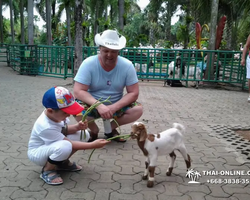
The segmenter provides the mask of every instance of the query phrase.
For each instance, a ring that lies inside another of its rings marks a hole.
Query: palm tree
[[[71,21],[71,12],[70,14],[71,10],[70,5],[71,1],[67,0],[65,3],[66,16],[67,24],[67,29],[68,41],[68,45],[70,46],[72,45],[71,38],[71,34],[70,29],[71,25],[70,27]]]
[[[31,45],[35,44],[34,43],[34,28],[33,17],[34,19],[33,15],[34,16],[33,12],[34,2],[33,0],[28,0],[28,43]]]
[[[162,2],[164,1],[160,0],[152,0],[147,7],[148,7],[148,11],[149,27],[150,27],[149,34],[149,41],[152,46],[155,46],[156,40],[155,38],[157,33],[159,32],[158,29],[158,19],[159,15],[158,14],[160,10]]]
[[[25,36],[24,21],[24,14],[23,16],[24,10],[24,0],[20,0],[20,13],[21,27],[21,43],[24,44],[25,44]]]
[[[178,5],[175,0],[173,1],[174,0],[166,2],[167,4],[167,11],[164,16],[166,16],[165,21],[164,19],[165,31],[165,40],[170,40],[170,41],[172,40],[171,31],[171,19],[173,15],[176,10]]]
[[[66,14],[66,25],[67,29],[68,45],[70,46],[72,45],[71,28],[72,11],[74,6],[74,1],[72,0],[60,0],[58,1],[59,5],[58,8],[59,8],[57,13],[56,14],[56,19],[59,23],[59,20],[61,17],[64,10],[65,10]]]
[[[3,12],[2,8],[3,4],[2,0],[0,0],[0,43],[3,43],[4,42],[3,37],[3,21],[2,10]]]
[[[124,0],[118,0],[119,10],[119,27],[121,31],[123,30],[124,26],[124,11],[125,13],[124,8]]]
[[[215,48],[216,36],[217,18],[218,14],[219,0],[212,0],[211,18],[210,23],[211,23],[210,27],[210,31],[209,48],[207,49],[211,50],[214,50]],[[214,67],[207,67],[206,70],[205,75],[205,79],[208,79],[209,71],[210,69],[211,77],[211,78],[213,81]],[[207,66],[212,66],[212,65],[214,62],[214,58],[213,54],[208,54],[208,58],[207,59],[208,61]],[[209,57],[213,56],[212,57],[212,58]]]
[[[14,26],[13,11],[13,5],[12,0],[9,0],[10,11],[10,15],[11,29],[11,41],[13,44],[15,40],[14,37],[15,33],[14,32]]]
[[[74,68],[74,75],[76,74],[80,66],[83,59],[82,54],[83,48],[82,50],[83,45],[83,41],[82,36],[83,36],[82,25],[83,20],[82,16],[83,10],[84,0],[75,0],[75,11],[74,15],[75,27],[75,51]]]
[[[52,44],[52,38],[51,23],[51,0],[46,0],[46,22],[47,38],[47,44],[51,46]]]

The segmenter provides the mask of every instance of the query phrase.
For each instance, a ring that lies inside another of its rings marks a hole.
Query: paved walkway
[[[170,127],[173,122],[179,122],[185,125],[187,130],[185,137],[186,145],[192,160],[192,168],[198,175],[195,180],[200,183],[187,183],[192,180],[186,176],[185,164],[178,152],[176,165],[171,177],[164,176],[169,163],[164,157],[160,157],[156,171],[156,185],[150,189],[146,187],[146,181],[142,180],[144,168],[144,158],[135,141],[131,140],[123,144],[113,142],[104,148],[95,151],[88,165],[88,160],[91,150],[77,152],[72,159],[83,166],[83,171],[76,173],[63,173],[64,184],[60,186],[48,186],[39,177],[41,168],[30,162],[27,158],[27,144],[33,123],[43,110],[41,99],[44,92],[53,85],[60,85],[72,89],[72,79],[63,80],[56,78],[27,76],[19,75],[11,69],[1,63],[0,68],[0,134],[1,138],[0,147],[0,199],[7,200],[74,200],[78,199],[95,200],[215,200],[225,199],[236,200],[250,200],[250,176],[240,174],[250,172],[249,141],[243,139],[235,133],[235,129],[250,128],[250,106],[247,102],[248,93],[244,91],[204,88],[197,89],[191,88],[179,88],[163,87],[161,82],[140,82],[140,95],[139,100],[144,106],[144,114],[140,120],[145,122],[149,132],[157,133]],[[122,134],[130,133],[130,125],[122,126]],[[99,137],[105,137],[101,133]],[[227,176],[222,173],[229,173]]]

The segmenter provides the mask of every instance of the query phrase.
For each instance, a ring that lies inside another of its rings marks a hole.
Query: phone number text
[[[208,178],[207,183],[216,184],[249,184],[250,182],[250,180],[248,179],[209,179]]]

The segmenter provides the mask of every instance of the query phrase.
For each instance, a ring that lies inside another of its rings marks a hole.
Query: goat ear
[[[145,127],[143,128],[145,129],[141,129],[139,134],[140,136],[139,142],[140,140],[140,142],[145,141],[147,137],[147,133]],[[144,126],[144,125],[143,124],[143,126]]]

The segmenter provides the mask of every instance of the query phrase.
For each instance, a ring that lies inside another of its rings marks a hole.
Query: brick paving
[[[44,183],[39,177],[41,169],[27,159],[27,144],[33,123],[43,110],[41,99],[44,92],[49,88],[55,85],[64,86],[72,91],[72,79],[63,79],[38,76],[29,76],[19,75],[1,62],[0,67],[0,134],[1,138],[0,147],[0,199],[7,200],[74,200],[78,199],[85,200],[184,200],[250,200],[250,175],[232,175],[210,174],[204,175],[203,172],[227,171],[232,173],[240,171],[246,172],[250,171],[250,163],[248,154],[242,154],[243,150],[246,152],[250,151],[249,141],[239,136],[231,137],[232,128],[249,128],[250,117],[249,112],[250,106],[247,102],[247,92],[235,88],[225,89],[218,89],[206,87],[201,87],[197,90],[190,87],[177,88],[163,87],[163,82],[140,81],[140,94],[139,101],[144,105],[144,113],[140,120],[146,123],[149,133],[156,133],[171,127],[173,122],[182,123],[186,128],[185,143],[192,160],[192,168],[202,175],[196,180],[200,183],[193,184],[189,183],[190,179],[186,175],[185,163],[178,152],[174,170],[172,176],[168,177],[165,175],[169,161],[164,157],[159,157],[155,180],[155,186],[149,189],[142,177],[144,170],[144,158],[135,141],[130,140],[124,144],[113,142],[102,149],[97,149],[88,164],[88,160],[91,150],[77,152],[71,159],[83,166],[83,170],[79,172],[61,174],[65,184],[58,186],[50,186]],[[130,125],[121,126],[121,131],[124,135],[130,132]],[[216,184],[207,182],[211,179],[225,182]],[[232,183],[240,180],[248,183]],[[99,137],[104,137],[101,130]],[[74,123],[73,117],[70,123]],[[228,185],[225,181],[231,181]],[[239,143],[234,145],[234,141]]]

